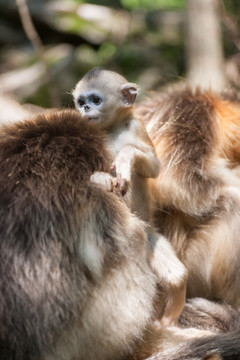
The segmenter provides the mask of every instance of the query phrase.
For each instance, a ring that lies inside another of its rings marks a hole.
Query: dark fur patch
[[[84,75],[82,79],[87,80],[85,81],[89,81],[93,79],[98,77],[100,73],[104,71],[104,69],[99,67],[96,67],[90,70]]]

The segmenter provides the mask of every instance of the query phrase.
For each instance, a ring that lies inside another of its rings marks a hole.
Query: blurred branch
[[[20,99],[31,96],[33,94],[43,85],[45,81],[44,76],[44,69],[41,63],[38,62],[28,67],[18,67],[14,69],[4,73],[0,75],[0,96],[7,95],[11,94],[16,96]],[[47,62],[49,58],[49,60],[54,61],[57,65],[54,66],[52,70],[52,75],[57,79],[64,70],[71,64],[72,60],[71,54],[72,52],[72,47],[67,44],[61,44],[63,45],[58,45],[46,50],[44,55]]]
[[[40,38],[33,24],[27,5],[25,0],[16,0],[17,5],[22,23],[24,30],[26,34],[33,46],[36,52],[41,60],[43,57],[43,46]]]
[[[49,95],[53,106],[57,106],[59,104],[58,97],[54,88],[52,84],[51,77],[48,67],[47,63],[44,56],[44,48],[41,40],[35,28],[27,5],[26,0],[16,0],[17,5],[20,17],[24,30],[36,53],[42,66],[43,70],[44,81],[49,91]]]

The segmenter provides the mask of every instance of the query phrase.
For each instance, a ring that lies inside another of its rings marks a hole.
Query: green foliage
[[[122,6],[126,8],[127,9],[144,9],[148,10],[167,9],[173,8],[178,9],[182,9],[185,5],[185,1],[183,0],[120,0]]]
[[[223,1],[225,8],[226,6],[227,11],[228,11],[233,14],[240,16],[240,4],[239,0],[225,0]]]

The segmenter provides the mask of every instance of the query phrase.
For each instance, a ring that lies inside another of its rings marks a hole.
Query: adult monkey
[[[75,111],[48,111],[13,124],[1,127],[0,150],[0,218],[0,295],[1,299],[0,312],[0,359],[112,359],[117,353],[120,359],[140,335],[153,314],[153,303],[156,293],[156,280],[145,260],[145,229],[143,223],[129,213],[127,207],[113,194],[104,192],[90,184],[90,177],[94,170],[104,171],[109,166],[107,153],[104,147],[103,135],[89,124],[84,123]],[[136,308],[136,295],[139,300]]]
[[[173,89],[163,94],[154,92],[149,99],[139,104],[138,113],[144,121],[148,132],[153,142],[162,166],[161,172],[157,179],[150,179],[150,190],[154,202],[152,214],[156,228],[170,240],[180,258],[189,270],[187,297],[201,296],[210,299],[223,300],[235,306],[240,306],[240,271],[239,267],[240,247],[240,188],[239,175],[235,169],[240,160],[239,134],[240,118],[240,108],[239,104],[214,96],[211,92],[195,91],[188,89]]]

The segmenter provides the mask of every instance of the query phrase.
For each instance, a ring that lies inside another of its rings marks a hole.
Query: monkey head
[[[136,84],[128,83],[126,79],[117,73],[115,72],[98,68],[94,68],[86,73],[82,79],[77,84],[73,91],[73,95],[76,108],[81,114],[83,118],[89,121],[98,123],[101,128],[106,128],[116,122],[120,122],[128,116],[129,112],[131,113],[132,107],[135,102],[138,90]]]

